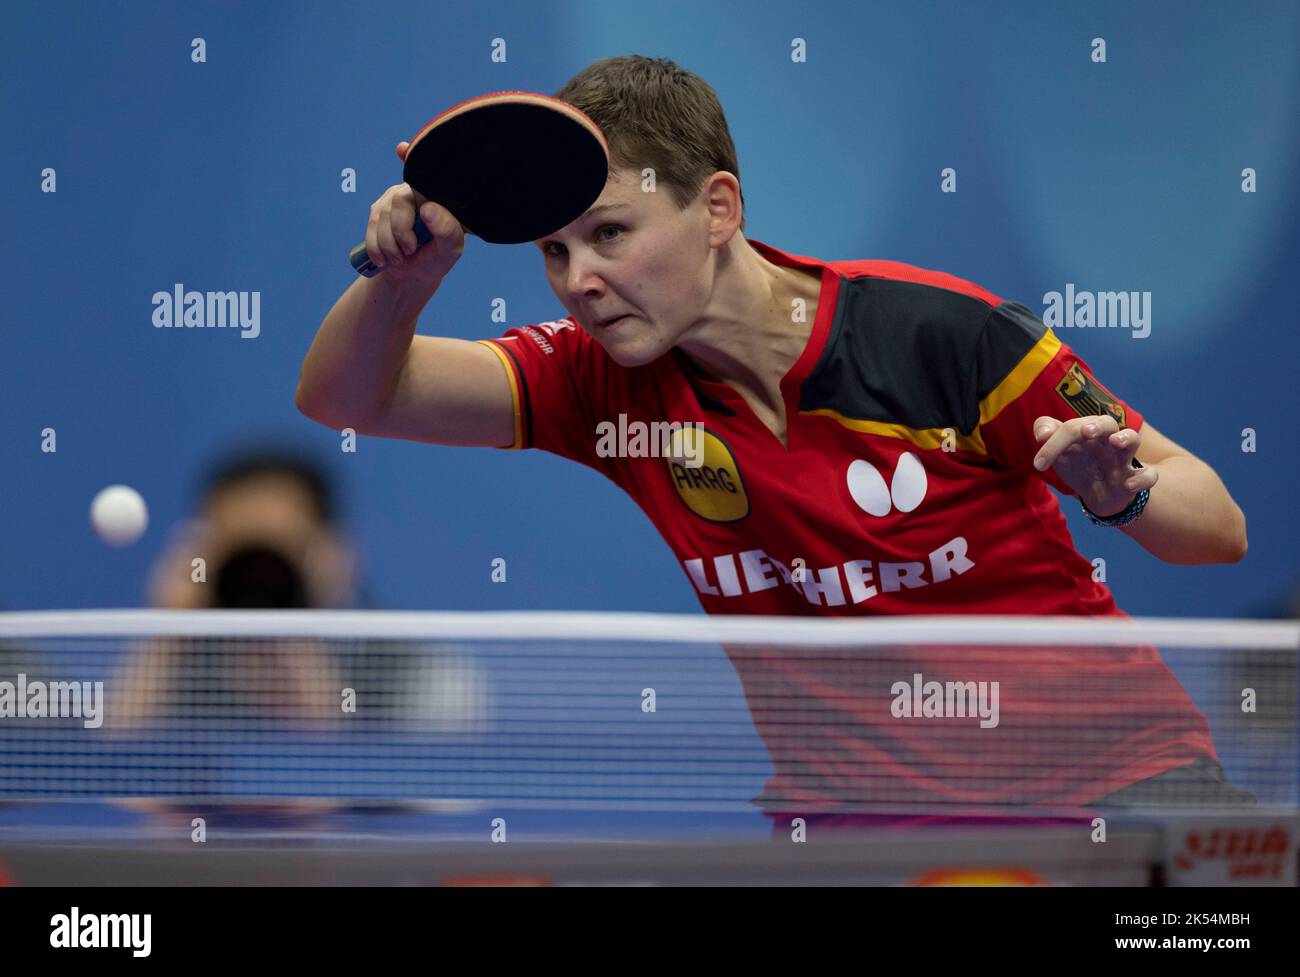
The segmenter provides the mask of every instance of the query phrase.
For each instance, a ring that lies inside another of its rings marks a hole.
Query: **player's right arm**
[[[295,404],[303,414],[334,429],[351,428],[360,434],[466,446],[504,447],[514,442],[515,410],[510,383],[500,359],[487,347],[470,341],[414,335],[419,315],[463,251],[463,229],[447,210],[417,195],[405,183],[388,189],[372,206],[365,242],[370,258],[385,269],[382,275],[353,282],[325,318],[301,366]],[[418,251],[412,227],[418,211],[434,238]],[[404,159],[406,144],[400,144],[397,156]]]

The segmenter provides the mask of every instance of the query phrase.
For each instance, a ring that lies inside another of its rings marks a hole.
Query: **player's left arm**
[[[1034,436],[1040,447],[1033,464],[1038,471],[1052,470],[1073,489],[1093,514],[1105,517],[1123,511],[1142,489],[1150,490],[1148,504],[1137,519],[1119,528],[1155,556],[1167,562],[1186,565],[1239,562],[1247,552],[1246,519],[1214,469],[1144,421],[1140,431],[1123,428],[1109,414],[1060,420],[1049,416],[1040,416],[1033,423]],[[1135,456],[1143,468],[1135,470],[1130,463]]]

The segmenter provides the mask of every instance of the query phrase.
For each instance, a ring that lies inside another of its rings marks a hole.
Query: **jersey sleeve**
[[[991,310],[977,347],[975,384],[979,400],[979,427],[986,449],[995,460],[1016,471],[1041,478],[1066,495],[1077,494],[1051,469],[1040,473],[1033,468],[1033,460],[1041,447],[1033,435],[1033,422],[1042,415],[1063,421],[1082,416],[1111,415],[1121,427],[1139,431],[1144,420],[1139,412],[1098,381],[1087,363],[1025,306],[1005,301]]]
[[[607,359],[603,351],[570,317],[560,320],[512,328],[499,338],[479,341],[498,356],[510,382],[515,415],[514,439],[510,449],[537,448],[584,464],[610,475],[608,461],[596,455],[596,417],[605,413],[609,375]]]

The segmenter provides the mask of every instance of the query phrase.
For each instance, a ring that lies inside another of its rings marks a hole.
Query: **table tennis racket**
[[[468,232],[489,243],[514,244],[535,240],[554,232],[581,216],[601,194],[608,176],[608,149],[599,128],[582,112],[563,101],[536,93],[509,91],[482,95],[453,106],[431,120],[411,139],[402,177],[416,192],[450,210]],[[363,244],[352,250],[350,263],[361,274],[370,278],[382,271],[372,263]],[[414,228],[420,247],[432,238],[425,224],[417,217]]]

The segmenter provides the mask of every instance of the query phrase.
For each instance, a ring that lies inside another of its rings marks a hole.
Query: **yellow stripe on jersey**
[[[524,447],[523,440],[523,423],[522,408],[518,377],[516,375],[514,365],[507,354],[494,342],[490,340],[477,341],[491,350],[498,358],[504,367],[510,386],[514,418],[514,441],[507,449],[520,449]]]
[[[1060,348],[1061,342],[1048,328],[1039,340],[1004,379],[980,403],[980,426],[992,422],[1007,405],[1026,392],[1055,356]]]
[[[924,449],[941,449],[947,441],[951,450],[987,455],[988,451],[981,433],[981,426],[991,422],[1011,403],[1026,392],[1060,350],[1061,342],[1049,329],[993,391],[979,403],[979,426],[967,436],[954,428],[915,429],[902,424],[851,418],[827,408],[805,411],[800,414],[827,416],[842,426],[858,432],[902,439]]]
[[[946,441],[951,438],[952,450],[988,454],[978,428],[970,435],[965,435],[953,428],[945,429],[914,429],[901,424],[866,420],[847,417],[827,408],[808,411],[801,411],[801,415],[816,415],[829,417],[841,426],[858,432],[906,440],[923,449],[941,449]]]

